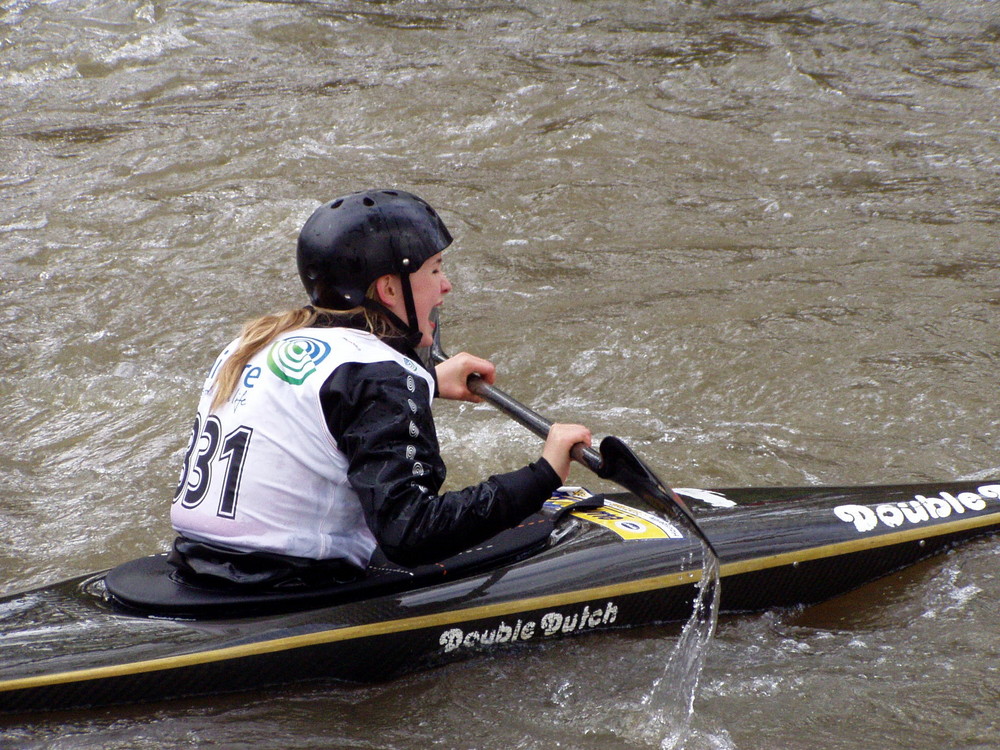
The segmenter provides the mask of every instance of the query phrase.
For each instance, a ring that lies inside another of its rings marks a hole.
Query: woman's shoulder
[[[304,342],[313,341],[327,345],[333,350],[342,353],[348,360],[357,355],[366,360],[371,357],[378,359],[391,358],[394,350],[370,332],[350,327],[307,327],[282,334],[278,339],[290,342]]]
[[[282,334],[272,346],[296,350],[300,356],[308,357],[316,366],[324,362],[334,367],[346,363],[369,364],[388,362],[398,363],[404,370],[415,375],[429,376],[419,359],[399,351],[368,331],[347,327],[306,327]]]

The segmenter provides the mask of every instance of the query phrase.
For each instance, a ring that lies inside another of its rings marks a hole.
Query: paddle
[[[654,508],[676,520],[702,541],[717,562],[718,556],[712,544],[700,527],[686,504],[620,439],[614,436],[606,436],[599,443],[600,452],[578,443],[571,451],[572,457],[602,478],[617,483]],[[542,438],[546,438],[552,422],[518,401],[500,389],[487,383],[475,374],[467,379],[470,390]],[[439,363],[449,358],[442,348],[440,337],[440,322],[435,314],[434,344],[429,348],[432,361]]]

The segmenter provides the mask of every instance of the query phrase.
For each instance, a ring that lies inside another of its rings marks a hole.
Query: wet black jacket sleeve
[[[409,566],[442,560],[517,524],[540,508],[561,480],[544,458],[513,472],[493,476],[480,484],[439,495],[446,469],[441,458],[426,383],[391,361],[371,364],[347,363],[337,368],[326,381],[320,394],[327,425],[349,462],[348,479],[359,496],[368,523],[385,555],[396,563]]]

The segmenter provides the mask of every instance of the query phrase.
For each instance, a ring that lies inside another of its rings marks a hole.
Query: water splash
[[[636,702],[625,707],[622,729],[628,736],[665,750],[675,750],[682,748],[688,736],[699,682],[708,651],[708,646],[715,632],[718,616],[721,587],[719,560],[703,542],[702,547],[702,571],[691,616],[685,624],[664,666],[662,673],[654,680],[650,689]]]

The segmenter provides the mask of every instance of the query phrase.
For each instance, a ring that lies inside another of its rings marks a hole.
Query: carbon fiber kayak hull
[[[125,601],[108,590],[116,575],[127,578],[138,564],[156,577],[163,564],[156,558],[5,597],[0,600],[0,712],[11,713],[124,703],[254,689],[309,680],[377,681],[462,658],[590,632],[683,620],[689,615],[701,572],[702,548],[697,539],[643,508],[630,495],[609,495],[603,507],[578,510],[556,519],[561,507],[589,496],[585,490],[562,490],[547,507],[549,522],[542,544],[525,553],[426,583],[401,584],[349,595],[333,590],[279,607],[280,601],[234,602],[229,617],[226,608],[155,610],[157,593],[144,602]],[[822,488],[680,490],[721,557],[721,611],[738,612],[813,603],[826,600],[975,536],[994,532],[1000,525],[1000,482],[967,482],[923,485]],[[194,602],[225,594],[195,592]]]

